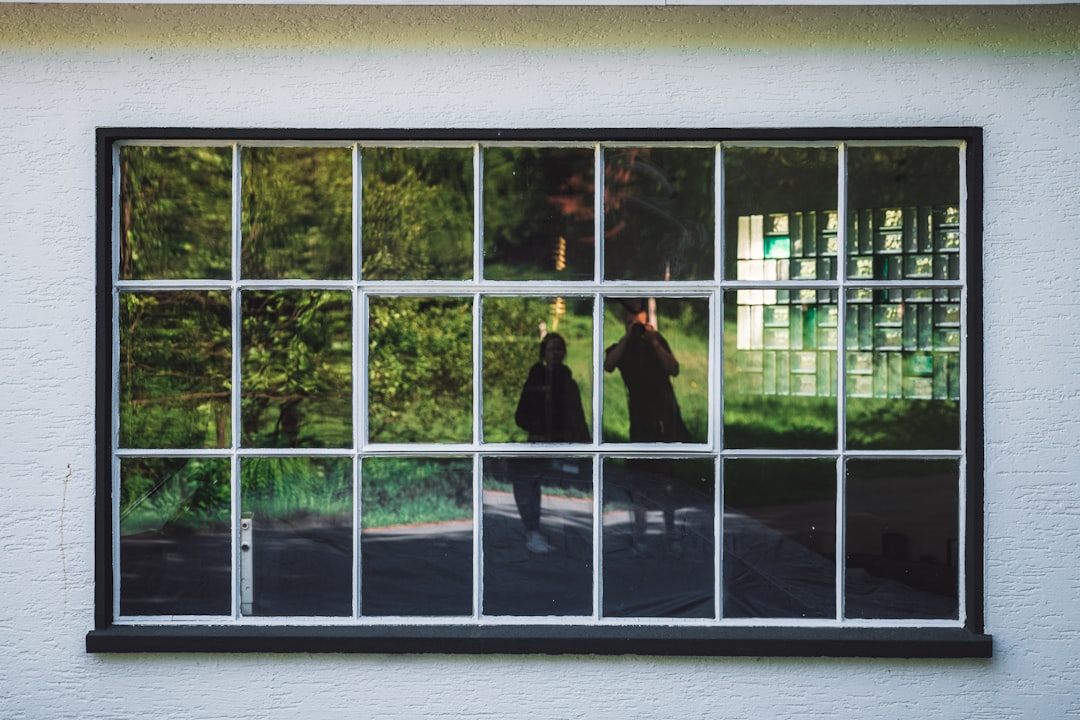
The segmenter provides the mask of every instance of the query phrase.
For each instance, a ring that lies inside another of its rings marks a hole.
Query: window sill
[[[720,628],[644,626],[593,627],[537,625],[529,626],[455,626],[256,626],[234,627],[208,626],[116,626],[87,633],[86,648],[89,653],[435,653],[466,654],[586,654],[609,655],[819,657],[910,658],[992,658],[992,636],[956,628]]]

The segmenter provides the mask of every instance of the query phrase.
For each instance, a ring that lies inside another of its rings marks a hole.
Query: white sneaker
[[[547,554],[554,551],[555,547],[548,542],[541,533],[537,531],[528,533],[526,544],[526,548],[529,552],[537,554]]]

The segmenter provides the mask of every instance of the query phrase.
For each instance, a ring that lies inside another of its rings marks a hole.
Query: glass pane
[[[724,465],[724,616],[731,617],[832,618],[836,616],[836,463],[830,459],[740,459],[726,461]]]
[[[227,147],[143,147],[128,146],[120,148],[119,278],[126,280],[202,278],[225,279],[231,277],[231,236],[232,150]]]
[[[675,298],[609,298],[605,308],[604,340],[606,347],[604,360],[603,441],[610,442],[706,442],[708,438],[709,302],[705,299]]]
[[[306,147],[258,147],[243,149],[242,265],[244,278],[288,278],[343,279],[352,277],[352,151],[346,148]]]
[[[291,290],[244,292],[242,296],[243,330],[242,387],[243,440],[245,445],[255,447],[352,447],[352,300],[349,292]]]
[[[227,615],[231,613],[231,568],[232,546],[230,531],[230,461],[226,458],[122,459],[119,504],[120,530],[120,611],[122,615]]]
[[[258,616],[343,616],[352,614],[353,574],[352,461],[344,458],[324,458],[276,457],[272,458],[242,458],[241,463],[241,507],[245,522],[251,523],[252,539],[248,546],[241,545],[241,553],[251,553],[252,614]]]
[[[362,276],[369,280],[457,280],[472,278],[473,214],[473,152],[466,148],[364,148],[362,152]]]
[[[483,336],[484,442],[589,442],[592,413],[592,300],[571,298],[490,298],[483,301]]]
[[[714,217],[715,151],[711,148],[610,148],[605,151],[605,221],[604,238],[605,278],[623,280],[694,280],[711,279],[714,275]]]
[[[959,464],[955,461],[866,461],[848,461],[846,512],[846,616],[852,618],[937,618],[956,619],[958,615],[959,511]]]
[[[484,591],[483,610],[485,615],[592,615],[593,518],[591,461],[583,458],[532,457],[528,458],[487,458],[484,463]]]
[[[513,148],[497,147],[484,150],[484,185],[485,277],[492,279],[536,279],[589,280],[593,279],[594,243],[594,153],[591,148]]]
[[[609,617],[714,617],[715,544],[714,539],[714,464],[712,459],[661,460],[657,459],[607,459],[603,463],[603,614]]]
[[[469,442],[472,438],[472,307],[470,299],[449,298],[378,297],[370,299],[368,407],[369,436],[372,442]]]
[[[958,449],[960,441],[960,291],[943,289],[871,290],[849,290],[847,310],[847,446],[852,449]]]
[[[361,562],[362,614],[368,616],[467,615],[472,613],[473,481],[472,462],[467,459],[439,458],[365,458],[362,465],[362,513]]]
[[[836,359],[838,311],[835,290],[734,290],[725,294],[724,442],[726,447],[807,449],[835,448],[837,444],[837,363]]]
[[[724,149],[725,247],[725,274],[728,279],[751,280],[830,279],[836,278],[838,161],[836,148],[776,147],[747,148],[734,147]]]
[[[849,150],[848,184],[850,199],[847,277],[883,280],[917,279],[956,280],[960,278],[959,173],[959,150],[954,147],[854,147]]]
[[[124,293],[120,294],[119,431],[120,446],[132,448],[198,448],[230,446],[231,326],[231,306],[227,292],[192,292]]]

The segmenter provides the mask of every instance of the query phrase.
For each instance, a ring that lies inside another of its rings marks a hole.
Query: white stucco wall
[[[1005,8],[467,8],[90,6],[0,5],[0,411],[0,718],[629,718],[636,717],[785,718],[1055,718],[1079,715],[1080,499],[1076,454],[1080,412],[1080,142],[1080,6]],[[93,625],[94,362],[94,128],[122,126],[274,127],[977,126],[985,127],[986,515],[987,630],[996,638],[992,661],[919,661],[387,656],[116,656],[84,654],[84,635]]]

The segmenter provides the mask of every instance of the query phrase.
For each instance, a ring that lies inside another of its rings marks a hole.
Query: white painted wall
[[[0,5],[0,399],[0,718],[634,718],[1056,718],[1080,714],[1078,642],[1080,498],[1076,455],[1080,413],[1080,147],[1080,6],[1003,8],[465,8]],[[985,220],[987,629],[996,639],[992,661],[911,661],[388,656],[112,656],[84,654],[84,635],[93,623],[92,584],[94,461],[94,128],[119,125],[277,127],[805,126],[978,125],[986,130]]]

